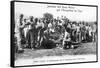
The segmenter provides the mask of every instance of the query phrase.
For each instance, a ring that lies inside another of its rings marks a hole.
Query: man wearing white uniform
[[[24,19],[25,24],[26,22],[26,27],[24,29],[24,33],[26,39],[27,33],[31,28],[31,24],[30,20]],[[26,21],[25,22],[25,20],[26,20]]]
[[[23,14],[21,14],[19,19],[16,21],[15,26],[15,36],[17,39],[17,43],[18,51],[23,50],[21,44],[22,37],[23,31],[23,27],[24,29],[25,24],[23,20]]]
[[[70,44],[71,40],[70,35],[65,29],[64,35],[63,42],[62,41],[63,48],[70,48],[71,46],[71,42]]]

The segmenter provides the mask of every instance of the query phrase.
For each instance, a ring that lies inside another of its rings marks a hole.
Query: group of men
[[[74,42],[78,43],[85,42],[90,42],[95,41],[96,25],[94,24],[95,26],[93,30],[93,27],[87,22],[88,23],[84,22],[81,22],[71,21],[67,18],[65,17],[67,16],[63,16],[55,18],[50,19],[46,18],[36,18],[32,16],[31,16],[27,18],[25,18],[23,14],[20,14],[19,18],[15,23],[15,31],[16,45],[18,48],[18,50],[22,50],[24,45],[24,47],[28,47],[32,49],[39,48],[40,46],[44,46],[44,47],[48,46],[52,46],[52,45],[58,47],[59,47],[60,44],[62,47],[63,48],[67,46],[72,46],[70,45]],[[51,45],[49,45],[50,43]]]

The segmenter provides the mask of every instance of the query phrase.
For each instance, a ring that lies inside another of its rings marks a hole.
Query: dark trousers
[[[38,33],[33,30],[29,30],[29,32],[28,32],[26,37],[27,39],[27,43],[29,48],[35,48],[35,46],[37,42],[37,37],[38,35],[36,34]]]
[[[65,41],[64,48],[65,49],[71,48],[71,46],[72,42],[70,41]]]

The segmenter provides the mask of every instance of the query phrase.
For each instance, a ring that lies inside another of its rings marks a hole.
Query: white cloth
[[[65,30],[64,37],[65,42],[66,41],[70,41],[70,34],[66,31]],[[67,39],[67,37],[68,37],[68,38]]]
[[[93,28],[89,27],[89,35],[92,36],[92,35],[91,32],[92,34],[92,29]]]
[[[96,28],[97,28],[95,24],[94,24],[92,29],[94,30],[91,30],[95,33],[96,32]]]
[[[80,32],[80,27],[78,26],[76,26],[77,32]]]
[[[52,26],[52,24],[50,22],[48,25],[48,28],[51,28]]]
[[[70,41],[71,39],[69,36],[71,35],[66,31],[65,31],[63,40],[62,44],[64,47],[65,41]],[[67,39],[67,37],[68,37],[68,38]]]
[[[28,31],[31,29],[31,25],[27,25],[24,29],[24,36],[26,37]]]

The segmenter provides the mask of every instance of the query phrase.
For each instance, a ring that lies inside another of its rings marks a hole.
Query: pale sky
[[[61,11],[57,12],[57,8],[50,8],[52,7],[46,8],[49,6],[57,6],[55,7],[59,6],[63,7],[61,6],[67,7],[70,5],[61,5],[51,4],[47,4],[33,3],[28,3],[16,2],[15,5],[15,16],[16,16],[21,13],[26,15],[27,16],[42,17],[44,13],[48,12],[49,13],[53,14],[54,16],[55,17],[60,16],[61,18],[62,15],[67,17],[68,18],[73,21],[86,21],[91,22],[96,21],[96,7],[92,7],[82,6],[76,6],[72,5],[70,6],[75,8],[74,9],[64,8],[60,8]],[[62,10],[62,9],[67,10],[77,10],[77,12],[63,11]],[[78,10],[81,10],[83,12],[78,12]]]

